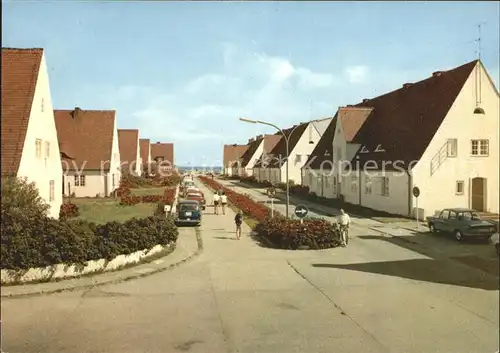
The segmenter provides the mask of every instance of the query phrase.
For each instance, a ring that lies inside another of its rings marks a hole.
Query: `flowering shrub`
[[[163,198],[162,201],[166,203],[164,204],[170,204],[170,205],[174,202],[175,196],[176,188],[166,188],[164,192]]]
[[[79,216],[79,209],[77,205],[72,203],[67,202],[69,203],[63,203],[60,208],[59,218],[61,219],[65,219]]]
[[[233,204],[245,214],[259,221],[263,220],[270,215],[270,210],[265,206],[261,204],[256,202],[250,198],[244,195],[235,192],[230,189],[225,187],[216,181],[211,179],[204,176],[199,176],[200,179],[205,185],[214,190],[220,190],[224,191],[229,201]]]
[[[267,239],[278,248],[294,250],[303,247],[310,249],[322,249],[335,247],[340,245],[340,235],[336,226],[326,220],[320,219],[305,219],[301,225],[300,220],[287,219],[281,215],[273,218],[267,218],[262,221],[256,226],[255,230],[258,235]]]

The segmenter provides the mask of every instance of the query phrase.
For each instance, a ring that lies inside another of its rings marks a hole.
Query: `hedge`
[[[18,179],[14,181],[4,182],[2,178],[1,239],[1,269],[27,269],[35,267],[42,267],[62,263],[70,265],[77,264],[84,264],[91,260],[105,259],[110,260],[121,254],[128,254],[138,251],[151,248],[157,245],[166,245],[177,240],[178,231],[172,218],[152,216],[140,219],[134,218],[122,223],[115,222],[99,225],[81,220],[55,220],[47,216],[48,207],[39,196],[35,184]]]

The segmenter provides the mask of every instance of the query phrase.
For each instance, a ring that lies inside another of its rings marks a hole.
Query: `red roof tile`
[[[383,161],[401,161],[399,166],[407,168],[411,162],[419,160],[443,121],[452,105],[477,64],[479,60],[475,60],[469,63],[447,71],[443,71],[426,79],[356,105],[356,107],[371,107],[375,109],[353,139],[354,142],[366,146],[369,153],[358,152],[354,158],[353,163],[358,157],[361,166],[369,160],[381,166]],[[373,152],[379,144],[386,152]]]
[[[25,141],[40,66],[43,55],[43,49],[36,48],[28,49],[2,48],[2,70],[1,93],[2,98],[1,107],[1,163],[2,175],[12,174],[17,175]]]
[[[109,170],[109,163],[112,157],[112,150],[113,138],[115,131],[115,111],[81,110],[79,107],[74,110],[54,110],[54,114],[58,138],[60,143],[61,148],[67,148],[60,153],[68,155],[74,158],[74,163],[63,164],[63,168],[68,167],[70,171],[75,171],[75,165],[77,169],[92,170]]]
[[[156,158],[163,158],[163,161],[169,161],[172,166],[176,165],[174,163],[174,148],[173,143],[163,143],[157,142],[153,144],[151,144],[151,156],[152,162],[154,162]]]
[[[137,155],[139,136],[139,129],[118,129],[118,137],[120,156],[121,163],[125,162],[129,164],[134,164],[137,160]]]
[[[369,107],[341,107],[338,111],[338,117],[341,121],[344,137],[347,142],[352,142],[352,140],[373,110],[373,108]]]
[[[269,164],[273,157],[271,153],[282,138],[282,134],[278,135],[274,134],[275,135],[266,135],[264,142],[264,144],[263,153],[259,157],[256,162],[254,166],[254,168],[263,168],[263,163],[266,168],[268,163]]]
[[[233,144],[231,145],[224,145],[223,154],[223,163],[224,167],[228,167],[233,166],[234,162],[240,161],[239,160],[248,148],[250,146],[246,145],[241,145]]]
[[[147,165],[150,154],[150,139],[141,139],[139,140],[140,148],[140,154],[142,161],[143,165]]]

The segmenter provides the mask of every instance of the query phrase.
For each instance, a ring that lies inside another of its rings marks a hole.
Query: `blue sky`
[[[477,24],[482,22],[482,60],[499,87],[499,2],[464,2],[410,3],[384,2],[376,3],[354,2],[140,2],[2,1],[2,45],[10,47],[44,47],[46,51],[54,108],[116,109],[119,128],[139,128],[141,137],[155,141],[174,142],[176,165],[221,165],[223,143],[245,143],[251,136],[272,131],[262,126],[238,122],[240,116],[275,122],[284,128],[303,121],[332,116],[340,105],[353,104],[400,87],[404,83],[423,79],[433,72],[458,66],[476,58]]]

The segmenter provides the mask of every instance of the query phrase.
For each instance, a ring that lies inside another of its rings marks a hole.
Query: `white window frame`
[[[370,177],[369,176],[365,176],[365,194],[371,194],[372,192],[372,182]]]
[[[55,200],[55,182],[54,180],[50,180],[49,183],[49,202],[51,202]]]
[[[81,174],[82,175],[75,174],[74,177],[74,185],[77,186],[86,186],[86,180],[85,175]]]
[[[358,176],[356,175],[351,175],[351,192],[357,192],[358,186],[357,187],[358,181]]]
[[[471,147],[470,152],[471,156],[478,157],[485,157],[489,156],[489,140],[487,139],[473,139],[475,140],[471,140]],[[483,152],[483,147],[487,151]]]
[[[465,186],[465,182],[462,180],[458,180],[460,181],[456,181],[455,194],[458,195],[463,195],[464,193]],[[461,186],[461,190],[458,189],[460,189],[459,186]]]
[[[381,195],[386,197],[390,196],[390,184],[389,177],[385,176],[383,177],[381,177]]]
[[[38,139],[38,137],[35,141],[35,149],[36,149],[35,153],[37,158],[42,158],[42,139]]]
[[[458,141],[455,137],[454,139],[448,139],[447,142],[447,157],[448,157],[452,158],[457,157],[458,151]]]

